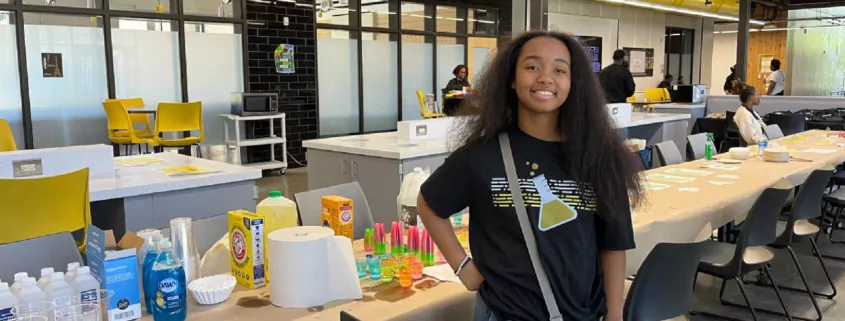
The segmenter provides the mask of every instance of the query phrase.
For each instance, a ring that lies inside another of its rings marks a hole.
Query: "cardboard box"
[[[321,197],[322,211],[321,218],[322,226],[331,228],[335,231],[335,235],[340,236],[345,236],[354,241],[354,221],[353,200],[335,195],[329,195]]]
[[[87,261],[93,277],[99,281],[101,289],[114,290],[114,294],[107,304],[109,321],[121,321],[138,319],[142,317],[140,289],[140,275],[138,268],[137,251],[143,246],[144,240],[133,233],[127,232],[120,241],[116,243],[113,231],[109,230],[104,231],[90,224],[88,230],[86,244]]]
[[[267,270],[265,251],[264,247],[266,242],[264,228],[264,221],[263,217],[254,213],[244,210],[237,210],[228,212],[229,225],[228,223],[231,251],[231,262],[232,274],[240,284],[250,289],[260,288],[266,285],[266,281],[265,277]]]

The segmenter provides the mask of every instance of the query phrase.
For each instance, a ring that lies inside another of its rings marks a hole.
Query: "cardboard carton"
[[[108,310],[108,321],[120,321],[133,320],[141,318],[140,275],[138,268],[137,252],[144,244],[144,240],[133,233],[127,232],[118,243],[112,230],[105,231],[90,224],[88,228],[86,246],[87,260],[93,277],[99,281],[101,288],[115,292],[107,304]]]

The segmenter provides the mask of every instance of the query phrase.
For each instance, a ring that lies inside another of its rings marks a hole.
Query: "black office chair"
[[[707,133],[698,133],[700,134],[688,135],[687,138],[687,160],[696,160],[700,159],[705,158],[705,154],[707,142]],[[716,152],[714,150],[714,155]]]
[[[654,146],[657,152],[659,159],[661,167],[670,165],[679,164],[684,162],[683,158],[675,143],[672,141],[667,141],[659,143]]]
[[[721,304],[747,308],[750,312],[754,321],[758,320],[756,311],[771,313],[776,312],[753,308],[747,295],[741,277],[750,272],[762,269],[772,285],[783,309],[784,315],[789,316],[789,312],[773,279],[769,264],[774,257],[774,253],[764,246],[776,241],[776,228],[780,210],[793,187],[787,180],[781,180],[773,186],[763,191],[749,211],[740,231],[736,244],[725,243],[709,240],[703,242],[703,254],[696,273],[704,273],[723,280],[719,296]],[[727,301],[723,298],[725,290],[726,280],[731,278],[735,280],[747,305],[742,305]],[[722,318],[726,317],[707,312],[697,311],[693,314],[702,314]]]
[[[648,255],[640,267],[627,295],[623,312],[625,321],[643,321],[666,320],[681,316],[689,312],[692,304],[695,271],[701,257],[702,242],[681,244],[663,243],[657,244]]]
[[[787,248],[805,288],[801,289],[787,286],[778,285],[779,289],[806,293],[810,298],[818,316],[817,320],[822,320],[822,312],[815,297],[818,296],[833,299],[837,293],[836,287],[831,278],[814,238],[819,234],[821,228],[808,220],[821,217],[822,199],[829,179],[833,171],[833,167],[829,166],[822,169],[813,171],[799,190],[792,204],[791,210],[787,221],[777,221],[777,239],[768,246],[779,249]],[[803,270],[792,247],[794,243],[800,242],[807,239],[810,241],[814,254],[818,259],[833,292],[829,294],[813,292],[810,288]],[[793,316],[796,319],[805,319]]]
[[[769,140],[776,139],[784,137],[784,134],[781,129],[777,124],[771,124],[773,125],[768,125],[764,127],[763,126],[763,130]]]
[[[803,132],[806,130],[806,123],[805,114],[800,113],[786,114],[777,114],[773,113],[768,115],[769,117],[769,125],[774,124],[779,126],[782,131],[784,135],[791,135]]]

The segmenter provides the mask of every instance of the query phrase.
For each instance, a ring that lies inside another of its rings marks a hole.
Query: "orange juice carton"
[[[353,200],[335,195],[322,196],[321,202],[322,206],[322,213],[321,218],[322,226],[332,228],[337,236],[345,236],[354,240],[354,225]]]

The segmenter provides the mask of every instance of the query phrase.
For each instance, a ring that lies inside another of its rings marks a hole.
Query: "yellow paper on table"
[[[184,165],[180,166],[163,168],[158,169],[159,171],[171,176],[180,175],[184,175],[201,174],[217,172],[219,170],[214,170],[206,168],[196,166],[192,165]]]
[[[164,161],[158,158],[146,156],[142,157],[126,158],[121,159],[117,159],[116,162],[126,166],[139,166],[163,163]]]

